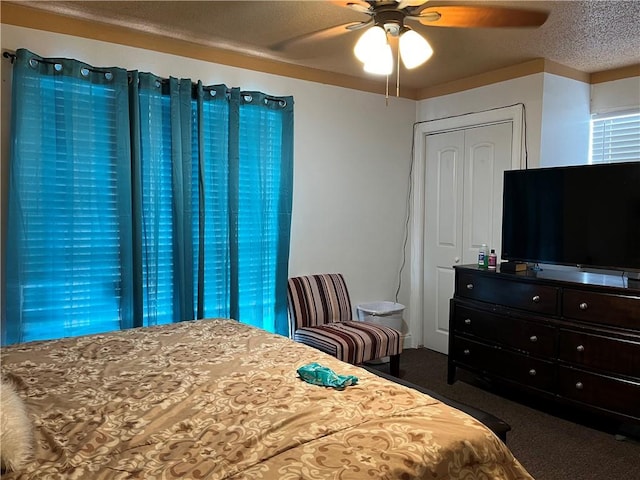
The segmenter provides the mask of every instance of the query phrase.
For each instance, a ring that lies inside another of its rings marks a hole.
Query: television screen
[[[502,238],[502,260],[556,264],[625,270],[640,270],[640,161],[634,162],[506,171],[504,175]]]

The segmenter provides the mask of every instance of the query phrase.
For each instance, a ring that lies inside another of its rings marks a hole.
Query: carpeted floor
[[[506,421],[512,428],[507,437],[507,444],[522,464],[536,480],[640,480],[640,441],[628,438],[624,440],[616,439],[615,431],[607,431],[607,421],[595,427],[589,419],[571,420],[571,412],[529,401],[523,397],[516,401],[459,380],[452,385],[446,383],[447,359],[445,355],[426,349],[406,349],[401,356],[401,377],[408,381],[425,387],[450,398],[486,411]],[[372,366],[388,373],[388,364]]]

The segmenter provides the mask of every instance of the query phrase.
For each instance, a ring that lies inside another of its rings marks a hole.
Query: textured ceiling
[[[426,37],[434,48],[434,55],[426,64],[413,71],[401,70],[401,83],[407,87],[424,88],[476,75],[538,58],[543,58],[586,73],[608,70],[640,63],[640,0],[534,1],[447,1],[429,0],[429,6],[460,4],[480,4],[506,6],[546,11],[550,14],[545,24],[538,28],[447,28],[428,26],[412,21],[406,23]],[[365,21],[369,16],[344,6],[348,2],[304,1],[41,1],[19,3],[68,15],[191,41],[241,53],[358,77],[367,77],[351,51],[361,32],[349,32],[333,37],[277,51],[269,47],[282,41],[325,28],[349,22]]]

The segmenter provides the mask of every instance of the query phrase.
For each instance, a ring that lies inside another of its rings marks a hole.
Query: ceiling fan
[[[415,68],[427,61],[434,52],[426,39],[404,23],[408,21],[417,22],[425,26],[468,28],[523,27],[539,27],[547,20],[548,12],[483,5],[451,5],[427,6],[428,0],[357,0],[349,2],[333,1],[332,3],[347,7],[369,16],[367,20],[359,22],[351,22],[323,29],[292,38],[271,47],[275,50],[281,50],[298,44],[330,38],[342,34],[367,28],[356,44],[354,51],[357,58],[363,62],[365,71],[376,74],[390,75],[393,68],[393,59],[389,40],[398,40],[398,68],[401,57],[406,69]]]

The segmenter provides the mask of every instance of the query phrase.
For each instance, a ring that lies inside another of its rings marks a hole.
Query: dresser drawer
[[[489,346],[471,340],[455,337],[452,353],[454,361],[471,369],[484,372],[513,381],[528,387],[549,391],[553,388],[554,378],[554,367],[552,363],[524,355]]]
[[[462,297],[494,304],[498,304],[541,314],[556,315],[558,311],[559,288],[555,287],[524,282],[508,280],[488,275],[474,275],[470,273],[460,271],[456,277],[456,294]]]
[[[550,357],[555,355],[555,346],[556,328],[539,322],[526,321],[516,318],[504,316],[481,310],[470,308],[460,305],[454,305],[454,311],[453,320],[456,333],[480,338],[491,343],[495,343],[538,356]]]
[[[640,328],[640,296],[631,296],[607,294],[570,289],[565,289],[563,295],[563,316],[568,318],[596,323],[636,329]]]
[[[640,418],[640,383],[613,378],[566,367],[559,367],[558,374],[558,394],[562,397],[633,417]]]
[[[550,269],[513,274],[483,270],[474,265],[455,267],[455,296],[450,302],[448,382],[453,384],[458,367],[487,378],[528,389],[528,395],[540,395],[595,413],[599,411],[623,421],[640,422],[640,291],[626,286],[620,277],[607,275],[587,275],[568,269]]]
[[[559,360],[579,366],[593,368],[609,373],[631,376],[640,379],[640,341],[627,340],[562,329],[560,330],[558,356]]]

